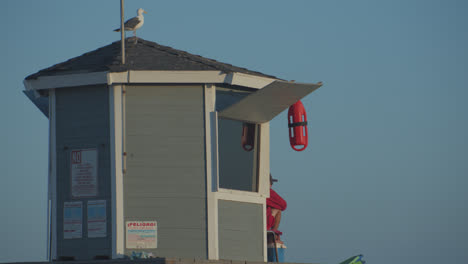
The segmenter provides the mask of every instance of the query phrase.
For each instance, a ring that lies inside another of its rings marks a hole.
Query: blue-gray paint
[[[263,232],[265,228],[263,225],[263,210],[262,205],[258,204],[219,200],[218,203],[218,211],[219,215],[218,219],[219,235],[219,255],[220,259],[235,260],[263,261],[264,257],[263,252]]]
[[[125,105],[127,169],[124,179],[124,221],[158,221],[158,242],[157,249],[142,249],[142,251],[151,252],[156,256],[207,259],[206,186],[204,128],[204,113],[203,86],[142,86],[128,86],[125,95]],[[125,253],[129,255],[137,249],[128,249],[125,244]]]
[[[57,256],[74,257],[78,260],[92,259],[96,256],[111,256],[111,213],[110,201],[111,197],[110,174],[110,148],[109,95],[107,86],[89,86],[87,87],[80,87],[56,89],[56,138],[57,170]],[[94,147],[98,152],[98,196],[89,198],[71,199],[71,180],[70,159],[71,151],[75,149],[85,149]],[[87,200],[107,200],[106,210],[107,216],[107,238],[87,238]],[[83,201],[82,239],[64,239],[63,230],[63,212],[64,202]]]

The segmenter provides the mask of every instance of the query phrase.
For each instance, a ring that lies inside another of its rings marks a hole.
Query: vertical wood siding
[[[158,225],[157,249],[144,249],[140,250],[162,257],[200,258],[207,259],[206,188],[205,161],[203,86],[172,86],[127,86],[126,99],[126,137],[127,171],[124,177],[124,209],[125,221],[157,221]],[[129,249],[125,248],[125,254],[130,255],[136,249]]]
[[[219,200],[218,205],[219,221],[218,219],[219,233],[219,253],[220,259],[258,261],[263,262],[263,229],[265,228],[263,225],[262,205],[258,204]]]
[[[72,256],[79,260],[93,259],[96,255],[104,255],[111,256],[111,214],[110,166],[109,99],[108,88],[104,86],[90,86],[83,87],[56,89],[56,141],[57,163],[57,256]],[[71,191],[70,151],[74,149],[84,149],[86,148],[96,148],[98,152],[98,196],[91,198],[71,199]],[[107,228],[107,238],[87,238],[87,200],[106,200]],[[64,203],[70,201],[82,201],[83,205],[82,232],[83,237],[79,239],[63,239],[63,209]]]

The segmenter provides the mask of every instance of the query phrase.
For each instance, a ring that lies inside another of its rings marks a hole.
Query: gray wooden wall
[[[218,205],[219,219],[218,217],[219,237],[219,255],[220,259],[233,260],[241,260],[258,261],[262,262],[264,258],[263,245],[263,232],[265,228],[263,224],[263,210],[262,205],[257,204],[219,200]]]
[[[126,137],[127,171],[124,177],[124,221],[158,221],[158,249],[143,249],[140,251],[151,252],[156,256],[167,257],[197,258],[207,259],[206,186],[204,128],[204,98],[203,86],[140,86],[128,86],[126,94]],[[130,255],[136,249],[128,249],[125,245],[125,254]]]
[[[111,198],[110,183],[110,167],[109,98],[108,89],[105,85],[84,87],[56,89],[56,142],[57,166],[57,256],[74,256],[76,260],[85,259],[92,259],[98,255],[111,255],[111,211],[110,202]],[[71,181],[70,154],[72,149],[84,149],[87,148],[96,148],[98,152],[98,196],[90,198],[71,199]],[[107,238],[87,238],[87,200],[107,200]],[[83,239],[64,239],[63,228],[64,202],[83,201],[83,207]]]

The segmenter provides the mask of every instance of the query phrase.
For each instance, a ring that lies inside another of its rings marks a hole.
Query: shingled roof
[[[28,76],[25,80],[36,79],[42,76],[53,76],[69,74],[89,73],[106,71],[111,72],[122,72],[130,70],[179,71],[212,71],[217,70],[227,73],[236,72],[277,79],[276,77],[253,71],[196,55],[191,54],[187,52],[160,45],[156,43],[139,38],[135,43],[135,38],[127,38],[126,45],[126,64],[121,66],[121,44],[119,40],[108,45],[55,65]]]

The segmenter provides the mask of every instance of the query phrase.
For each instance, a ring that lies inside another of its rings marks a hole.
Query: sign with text
[[[144,249],[157,248],[157,221],[126,221],[126,248],[131,249]]]
[[[81,149],[77,150],[72,150],[71,155],[71,180],[72,198],[90,197],[96,197],[98,193],[97,182],[97,178],[98,154],[97,149]]]
[[[64,216],[63,225],[64,239],[71,239],[82,238],[82,201],[76,202],[64,202]]]
[[[88,231],[87,233],[89,238],[93,238],[106,237],[107,235],[107,230],[106,207],[106,200],[90,200],[87,204],[87,218],[88,216],[87,225]]]

